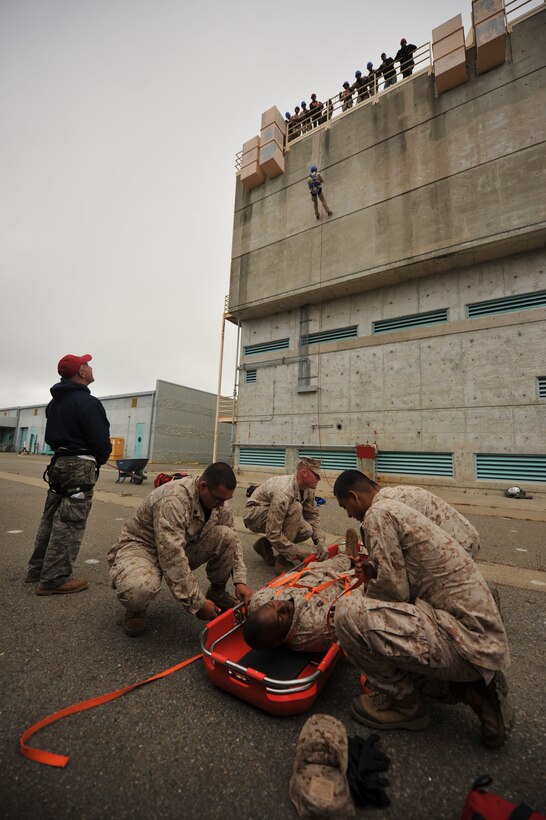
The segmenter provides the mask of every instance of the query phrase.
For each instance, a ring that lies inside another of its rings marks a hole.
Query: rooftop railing
[[[301,112],[297,120],[286,122],[285,151],[294,144],[304,139],[318,129],[329,127],[332,120],[351,112],[356,108],[366,104],[375,104],[387,93],[399,84],[411,81],[414,77],[431,70],[432,62],[431,43],[427,42],[417,48],[413,54],[413,65],[401,66],[402,70],[393,66],[391,72],[387,69],[384,73],[377,68],[367,74],[363,73],[361,79],[355,78],[349,89],[342,88],[340,92],[320,103],[320,107]],[[237,171],[241,170],[242,150],[236,154],[235,166]]]

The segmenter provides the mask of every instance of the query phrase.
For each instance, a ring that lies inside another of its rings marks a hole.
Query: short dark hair
[[[264,620],[264,614],[263,605],[248,615],[243,626],[243,636],[245,641],[252,649],[261,650],[272,648],[276,645],[278,638],[278,631],[269,623]]]
[[[369,478],[363,473],[357,470],[346,470],[339,475],[335,482],[333,489],[334,494],[337,499],[345,499],[350,491],[363,491],[370,488],[376,488],[379,486],[376,482]]]
[[[237,482],[236,477],[231,467],[226,462],[215,462],[207,467],[201,477],[207,484],[209,488],[214,489],[222,485],[227,489],[232,490],[236,488]]]

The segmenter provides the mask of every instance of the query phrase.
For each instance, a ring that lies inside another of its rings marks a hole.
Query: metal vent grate
[[[467,305],[467,317],[470,318],[482,317],[497,314],[512,312],[546,306],[546,290],[479,302]]]
[[[424,475],[452,477],[454,473],[452,453],[409,452],[383,452],[379,451],[376,460],[376,473],[389,473],[413,475]]]
[[[239,447],[239,466],[257,466],[284,467],[286,460],[286,450],[278,448]]]
[[[538,387],[538,394],[539,398],[546,398],[546,376],[542,377],[538,377],[537,379]]]
[[[276,351],[289,348],[289,338],[277,340],[268,342],[264,342],[251,345],[246,345],[244,348],[244,355],[250,355]]]
[[[405,316],[373,322],[373,333],[375,334],[399,331],[409,329],[424,327],[448,322],[448,308],[439,310]]]
[[[516,455],[494,454],[475,454],[476,479],[507,481],[507,483],[520,482],[546,482],[546,455]]]
[[[329,342],[358,337],[358,326],[354,324],[354,326],[322,331],[305,335],[301,339],[301,346],[305,346],[325,342]]]
[[[350,451],[337,450],[331,449],[332,450],[302,448],[298,450],[298,458],[306,457],[320,459],[322,468],[328,470],[336,470],[357,469],[357,458],[354,449]]]
[[[256,383],[257,379],[257,370],[255,369],[251,369],[253,370],[249,370],[245,371],[245,382],[248,383]]]

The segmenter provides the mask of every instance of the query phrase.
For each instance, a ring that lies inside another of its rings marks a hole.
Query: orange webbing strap
[[[69,757],[33,748],[26,745],[26,741],[41,729],[67,716],[93,708],[118,698],[139,687],[151,682],[165,677],[191,664],[203,656],[199,654],[188,659],[183,662],[153,676],[145,680],[107,694],[93,698],[65,708],[43,719],[26,730],[20,740],[20,750],[22,755],[31,760],[47,765],[58,767],[65,767],[69,761]]]

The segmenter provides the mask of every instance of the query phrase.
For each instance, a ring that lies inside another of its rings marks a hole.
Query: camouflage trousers
[[[349,659],[367,677],[370,689],[401,699],[413,691],[415,683],[423,678],[429,678],[446,681],[461,682],[481,679],[482,675],[479,670],[464,659],[456,652],[453,641],[440,629],[434,616],[434,610],[425,602],[420,601],[416,604],[380,601],[355,594],[338,601],[335,614],[335,629],[337,637]]]
[[[145,610],[159,593],[162,585],[163,574],[157,548],[138,542],[127,542],[118,548],[109,573],[118,598],[124,607],[132,611]],[[185,552],[191,571],[206,563],[206,573],[210,583],[225,586],[231,575],[238,541],[238,537],[232,528],[225,526],[213,526],[204,537],[186,545]],[[205,594],[190,603],[186,601],[182,583],[179,587],[172,579],[174,573],[169,573],[165,579],[174,597],[186,605],[189,612],[194,615],[205,603]]]
[[[312,537],[313,531],[312,526],[303,517],[303,505],[295,500],[289,507],[285,517],[281,524],[281,533],[294,544],[303,542]],[[256,507],[246,509],[243,516],[244,524],[252,533],[265,534],[269,515],[269,507]],[[273,544],[272,546],[288,561],[300,561],[301,553],[292,547]]]
[[[313,202],[314,209],[316,216],[319,216],[318,200],[320,199],[321,202],[325,211],[328,213],[331,211],[326,201],[323,193],[322,192],[317,195],[311,197]]]
[[[36,537],[34,550],[29,562],[28,575],[39,577],[41,586],[45,588],[55,587],[67,581],[72,576],[72,568],[79,551],[92,501],[93,489],[78,491],[80,485],[94,485],[96,480],[96,465],[94,460],[83,459],[76,456],[58,458],[48,472],[50,481],[66,490],[73,490],[72,495],[64,496],[50,490],[47,495],[44,509]]]

